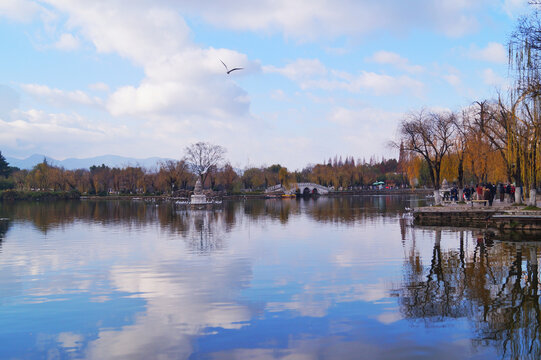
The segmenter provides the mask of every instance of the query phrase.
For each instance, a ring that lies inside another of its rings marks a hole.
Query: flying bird
[[[220,59],[221,63],[223,64],[226,69],[227,74],[229,74],[234,71],[236,70],[240,70],[244,69],[242,67],[238,67],[231,69],[229,69],[225,63]]]

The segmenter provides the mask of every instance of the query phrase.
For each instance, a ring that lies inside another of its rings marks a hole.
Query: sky
[[[237,169],[279,163],[293,171],[338,155],[364,159],[398,156],[389,143],[396,138],[398,123],[410,112],[424,108],[455,112],[477,100],[491,99],[509,82],[506,44],[519,16],[531,11],[526,0],[270,0],[204,1],[182,0],[0,0],[0,150],[4,156],[22,158],[38,153],[60,160],[72,157],[82,158],[110,154],[138,158],[155,156],[182,159],[185,147],[201,140],[226,147],[226,157]],[[244,68],[227,74],[222,61],[230,67]]]

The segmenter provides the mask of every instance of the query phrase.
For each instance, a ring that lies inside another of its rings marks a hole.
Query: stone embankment
[[[424,226],[438,226],[469,227],[489,229],[497,229],[500,233],[511,232],[521,232],[530,235],[535,234],[539,235],[537,240],[541,240],[541,210],[526,210],[524,206],[496,206],[492,207],[479,205],[473,206],[469,205],[462,205],[436,206],[418,208],[413,210],[414,224]]]
[[[424,196],[433,194],[433,189],[367,189],[365,190],[353,190],[335,191],[328,194],[330,196],[337,196],[360,195],[422,195]]]

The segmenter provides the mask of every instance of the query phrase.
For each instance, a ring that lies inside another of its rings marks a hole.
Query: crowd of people
[[[484,183],[478,184],[474,187],[473,185],[464,187],[463,191],[463,195],[461,200],[465,201],[480,200],[484,200],[488,201],[489,206],[492,206],[493,202],[497,195],[499,195],[499,199],[502,204],[507,196],[509,203],[513,203],[515,200],[515,186],[512,184],[507,184],[499,183],[497,186],[489,182],[485,184]],[[457,187],[453,186],[450,190],[449,195],[451,201],[459,201],[459,192]]]

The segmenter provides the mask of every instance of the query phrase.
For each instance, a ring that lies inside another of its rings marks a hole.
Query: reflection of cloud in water
[[[446,342],[435,340],[435,347],[420,346],[412,338],[387,339],[387,343],[393,341],[393,346],[386,346],[384,340],[373,341],[373,334],[357,333],[353,334],[357,341],[347,341],[351,337],[337,336],[331,336],[323,338],[310,339],[308,333],[302,339],[290,338],[285,349],[268,349],[264,348],[244,349],[237,349],[212,353],[208,358],[217,359],[273,359],[277,358],[291,360],[354,359],[416,359],[420,358],[445,360],[469,358],[473,355],[471,345],[466,342],[460,341]]]
[[[267,302],[265,310],[271,312],[277,312],[289,310],[296,311],[300,316],[323,317],[327,315],[329,309],[335,304],[340,303],[361,301],[366,302],[375,303],[389,298],[389,285],[380,280],[378,283],[370,284],[354,284],[336,285],[316,286],[312,285],[303,287],[302,292],[293,295],[288,301],[282,302]]]
[[[377,316],[377,320],[382,323],[388,325],[386,324],[391,324],[398,321],[403,319],[403,316],[398,311],[395,311],[391,312],[384,312]]]
[[[82,345],[83,337],[82,335],[69,332],[63,332],[59,334],[57,339],[61,346],[68,352],[74,352],[78,350]]]
[[[186,358],[193,351],[191,342],[194,336],[205,333],[207,328],[239,329],[253,317],[254,309],[236,300],[241,289],[248,286],[251,279],[251,267],[249,261],[224,257],[214,257],[208,262],[179,258],[176,264],[169,262],[165,265],[157,263],[149,267],[114,266],[111,270],[111,281],[119,291],[132,293],[134,297],[140,297],[146,300],[146,308],[144,312],[137,315],[133,324],[125,326],[118,330],[107,329],[100,331],[98,339],[92,342],[88,349],[88,357],[92,359],[112,358],[149,359],[158,354],[171,354],[165,358]]]

